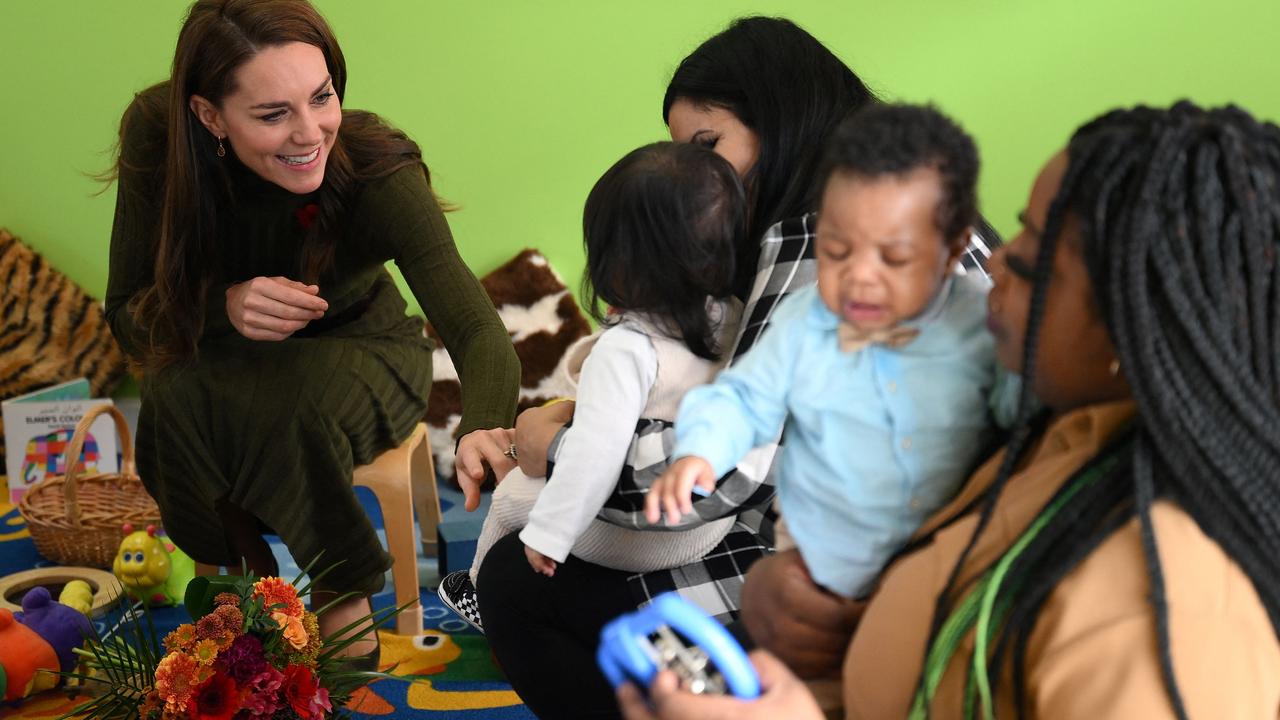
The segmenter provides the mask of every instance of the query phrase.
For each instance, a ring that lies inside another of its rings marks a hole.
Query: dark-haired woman
[[[458,365],[466,403],[459,431],[459,477],[479,481],[485,461],[501,472],[518,385],[518,362],[503,326],[477,281],[458,255],[415,142],[369,113],[341,109],[346,77],[342,52],[324,20],[305,0],[201,0],[193,5],[180,32],[171,80],[141,92],[123,116],[118,170],[119,188],[111,248],[107,311],[115,336],[141,369],[142,406],[138,430],[139,473],[159,504],[167,532],[198,562],[275,572],[262,529],[276,531],[299,563],[338,564],[323,580],[324,591],[359,594],[320,617],[322,632],[332,633],[369,611],[366,596],[379,590],[390,561],[351,489],[351,469],[406,438],[424,413],[431,380],[431,348],[383,265],[394,259]],[[350,646],[351,654],[369,653],[373,640]]]
[[[727,159],[743,179],[748,198],[749,222],[734,259],[739,270],[734,293],[746,303],[732,355],[738,357],[755,343],[784,295],[816,282],[813,242],[814,215],[819,188],[816,166],[827,136],[849,114],[876,100],[860,79],[817,39],[790,21],[781,18],[751,17],[740,19],[696,48],[676,69],[664,99],[663,115],[674,141],[703,143]],[[725,622],[737,616],[743,577],[753,562],[773,551],[771,463],[776,444],[755,450],[712,494],[693,505],[703,523],[734,517],[734,529],[699,562],[669,570],[634,575],[596,566],[571,556],[551,580],[527,576],[522,544],[513,534],[493,547],[478,575],[478,594],[463,573],[445,577],[440,595],[486,634],[515,689],[537,714],[547,717],[606,717],[618,714],[611,690],[595,668],[595,647],[603,623],[667,590],[677,590]],[[637,430],[618,492],[603,511],[610,523],[647,528],[642,506],[643,490],[665,470],[674,439],[670,424],[648,424]],[[526,475],[545,476],[548,456],[554,459],[574,406],[569,402],[523,413],[516,429],[517,456]],[[961,272],[981,272],[990,247],[999,242],[987,228],[962,254]],[[564,678],[574,678],[574,694],[562,693]]]
[[[1280,129],[1232,108],[1205,111],[1184,102],[1165,112],[1145,108],[1109,113],[1083,127],[1036,178],[1017,238],[992,259],[996,285],[989,298],[990,322],[1002,364],[1021,371],[1049,412],[1026,419],[1005,450],[977,472],[955,500],[925,525],[910,549],[888,568],[854,632],[806,611],[823,603],[821,590],[786,577],[795,567],[781,556],[757,564],[748,579],[745,618],[755,638],[805,676],[823,673],[808,646],[818,632],[844,643],[843,694],[847,717],[961,717],[1122,718],[1187,717],[1276,718],[1280,711],[1280,345]],[[821,717],[803,685],[771,654],[756,655],[767,690],[758,704],[689,696],[665,676],[653,691],[657,718]],[[629,719],[655,717],[632,688],[621,697]]]

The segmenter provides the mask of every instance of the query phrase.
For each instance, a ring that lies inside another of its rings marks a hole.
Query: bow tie
[[[892,348],[900,347],[910,342],[918,336],[920,331],[915,328],[899,326],[878,330],[861,330],[846,322],[841,322],[837,329],[840,351],[847,352],[855,352],[863,349],[873,344],[877,344]]]

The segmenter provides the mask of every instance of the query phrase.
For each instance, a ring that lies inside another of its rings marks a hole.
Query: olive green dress
[[[297,213],[314,199],[291,193],[247,170],[229,150],[225,158],[233,190],[231,206],[220,210],[216,268],[196,360],[144,375],[141,381],[142,404],[137,433],[138,468],[143,481],[160,506],[166,532],[196,560],[211,564],[234,563],[214,506],[226,500],[249,511],[281,537],[295,559],[304,564],[323,553],[322,566],[343,561],[326,579],[333,588],[377,592],[390,561],[352,490],[352,469],[406,438],[424,414],[431,381],[431,342],[423,337],[421,321],[405,316],[406,304],[383,264],[393,259],[449,350],[461,380],[464,410],[458,431],[511,426],[518,392],[519,365],[507,333],[481,286],[460,258],[440,208],[420,167],[414,165],[359,187],[349,204],[333,265],[317,284],[329,307],[326,316],[283,342],[253,341],[238,334],[226,315],[225,288],[260,275],[297,278],[298,254],[306,220]],[[154,248],[161,182],[126,169],[121,172],[110,256],[107,312],[116,338],[132,357],[140,354],[139,331],[125,305],[153,282]],[[129,121],[122,144],[123,167],[138,166],[139,154],[163,146],[163,127]]]

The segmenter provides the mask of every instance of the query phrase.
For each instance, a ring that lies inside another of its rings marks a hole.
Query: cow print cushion
[[[565,374],[556,372],[565,351],[578,339],[592,331],[573,297],[543,255],[533,249],[525,249],[508,262],[480,279],[511,336],[522,367],[518,411],[540,405],[553,398],[570,394]],[[433,381],[426,417],[437,474],[454,484],[454,432],[460,419],[461,407],[460,385],[455,369],[434,329],[427,323],[424,331],[438,343],[433,355]]]

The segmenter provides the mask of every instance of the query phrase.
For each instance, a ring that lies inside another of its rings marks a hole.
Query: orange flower
[[[210,639],[205,639],[197,642],[191,651],[191,655],[199,665],[207,666],[214,662],[220,650],[218,643]]]
[[[214,599],[214,605],[217,606],[227,605],[239,607],[241,599],[240,596],[234,593],[224,592],[216,595]]]
[[[255,583],[251,597],[259,597],[263,598],[266,610],[273,612],[282,612],[294,618],[300,618],[304,610],[302,602],[298,597],[296,589],[289,583],[278,577],[265,577]]]
[[[301,650],[308,645],[308,635],[301,619],[282,612],[277,611],[271,613],[271,617],[281,626],[285,638],[295,650]]]
[[[220,617],[225,628],[238,634],[242,629],[244,621],[244,617],[238,606],[230,605],[220,605],[215,608],[211,614]]]
[[[195,627],[195,637],[200,640],[213,640],[218,643],[221,649],[226,647],[242,631],[244,619],[242,614],[238,608],[224,605],[218,607],[212,612],[199,619]]]
[[[214,615],[210,614],[200,618],[196,624],[196,631],[195,635],[197,640],[213,639],[227,631],[223,624],[222,619]]]
[[[301,622],[306,633],[307,640],[306,647],[296,648],[287,656],[289,664],[298,664],[313,668],[323,644],[316,615],[310,612],[304,612]]]
[[[169,652],[179,651],[188,649],[197,639],[195,626],[191,624],[183,624],[167,635],[164,641],[164,647]]]
[[[146,694],[138,710],[139,716],[142,720],[150,720],[154,717],[159,715],[164,704],[157,691],[153,689]]]
[[[200,669],[193,658],[181,652],[171,652],[163,658],[157,667],[155,679],[155,690],[164,701],[166,710],[173,712],[184,712],[195,689],[202,681]]]
[[[230,631],[225,631],[217,635],[210,639],[215,643],[218,651],[220,652],[230,647],[233,643],[237,635]]]

